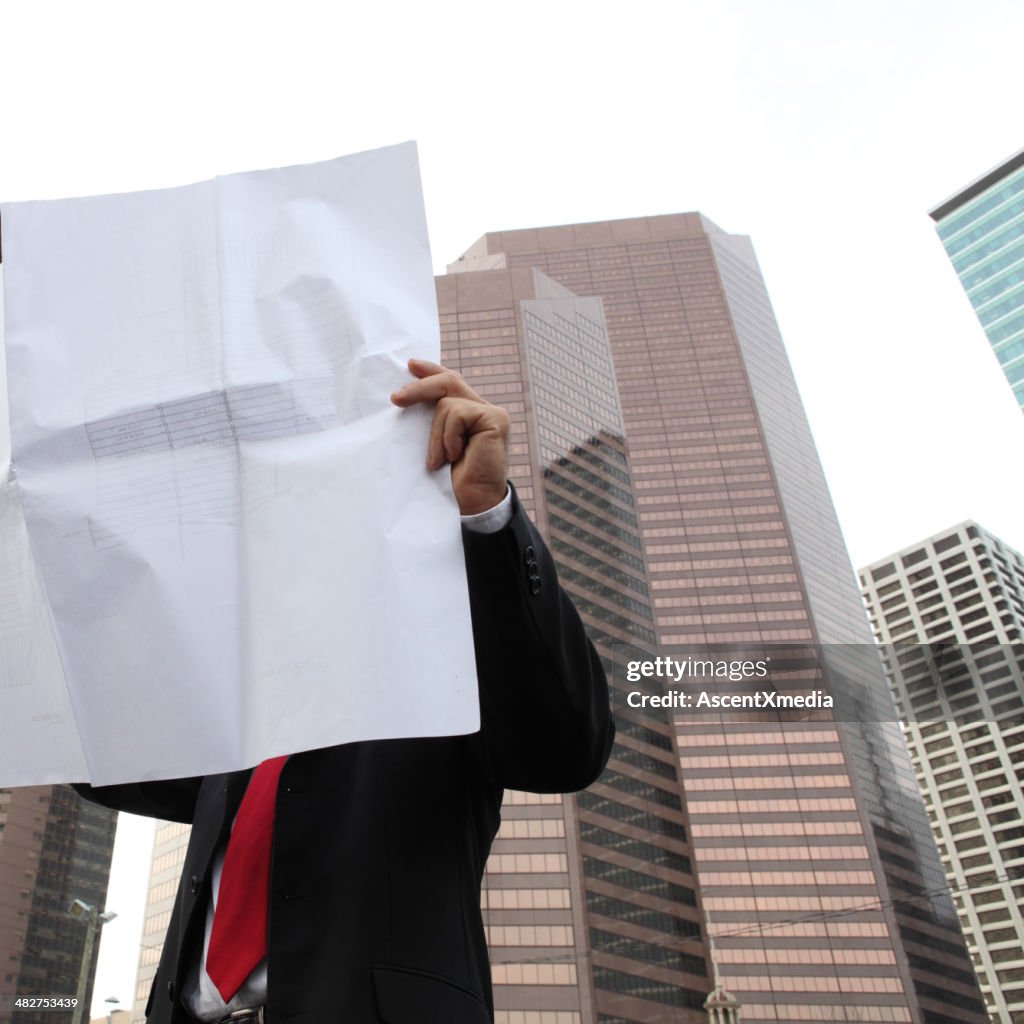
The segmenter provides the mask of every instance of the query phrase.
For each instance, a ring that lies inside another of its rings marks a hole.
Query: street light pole
[[[77,997],[72,1024],[81,1024],[85,1017],[85,1000],[88,987],[89,973],[96,936],[102,926],[115,918],[118,914],[110,911],[98,912],[96,907],[76,898],[70,906],[67,912],[70,916],[84,923],[86,927],[86,934],[78,981]]]

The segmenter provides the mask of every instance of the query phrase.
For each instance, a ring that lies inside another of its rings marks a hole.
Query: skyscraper
[[[117,814],[83,801],[67,786],[42,786],[0,790],[0,1019],[11,1009],[13,996],[76,996],[86,941],[87,925],[67,913],[75,899],[104,911]],[[25,1011],[16,1013],[17,1024],[46,1024],[53,1021],[53,1011]],[[90,1001],[99,943],[95,944],[89,966],[86,1005]]]
[[[499,1024],[573,1024],[633,1020],[704,1021],[702,1006],[711,988],[688,828],[669,718],[628,712],[617,714],[618,738],[609,767],[599,782],[578,797],[507,793],[500,831],[488,863],[483,895]],[[534,267],[451,275],[437,279],[444,360],[489,398],[507,407],[511,417],[511,473],[522,501],[547,533],[561,576],[587,620],[591,636],[608,656],[614,647],[649,653],[655,640],[650,584],[644,561],[633,479],[624,447],[622,412],[601,300],[577,296]]]
[[[134,1003],[129,1020],[131,1024],[144,1024],[146,1007],[157,969],[167,928],[169,923],[187,850],[191,827],[177,822],[157,821],[155,825],[153,848],[138,965]]]
[[[985,1021],[985,1014],[816,453],[751,245],[695,213],[487,234],[438,280],[443,357],[486,397],[511,408],[513,480],[554,550],[562,576],[605,655],[643,657],[669,646],[802,644],[821,652],[813,678],[835,698],[836,711],[800,722],[758,720],[739,730],[715,718],[675,714],[671,721],[625,707],[624,693],[615,692],[620,738],[607,776],[579,798],[510,797],[484,892],[494,958],[499,1024],[699,1020],[709,984],[703,918],[715,937],[721,980],[743,1003],[743,1021],[861,1020],[947,1024]]]
[[[1024,676],[1024,557],[973,522],[965,522],[863,568],[860,579],[876,636],[884,648],[886,665],[944,867],[993,1022],[1020,1024],[1024,1019],[1024,879]]]
[[[1024,409],[1024,149],[964,188],[931,211],[939,235],[1020,406]]]

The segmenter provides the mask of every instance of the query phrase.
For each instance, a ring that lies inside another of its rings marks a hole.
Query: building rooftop
[[[1019,168],[1024,165],[1024,148],[995,167],[988,171],[934,208],[929,214],[934,221],[938,222]]]

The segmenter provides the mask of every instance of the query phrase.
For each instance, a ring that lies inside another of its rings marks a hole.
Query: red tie
[[[255,967],[266,955],[270,871],[275,801],[279,777],[287,757],[283,756],[262,762],[253,773],[235,819],[226,851],[208,952],[206,970],[225,1002],[229,1002]]]

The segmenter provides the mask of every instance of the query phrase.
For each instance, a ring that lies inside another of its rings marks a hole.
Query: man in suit
[[[268,889],[265,950],[253,969],[244,961],[241,984],[211,981],[221,954],[210,947],[213,930],[245,940],[251,926],[214,924],[216,901],[228,888],[229,837],[243,834],[241,807],[252,773],[98,788],[78,787],[82,795],[112,807],[193,824],[182,879],[146,1015],[152,1024],[189,1024],[196,1020],[261,1020],[274,1024],[486,1024],[494,1018],[489,967],[479,904],[481,875],[498,825],[503,788],[562,793],[584,788],[603,770],[613,738],[606,678],[574,608],[559,587],[550,555],[507,483],[508,413],[478,397],[460,376],[435,364],[413,360],[409,365],[415,379],[391,398],[398,405],[436,404],[426,459],[431,471],[449,465],[461,513],[480,692],[481,730],[469,736],[363,742],[306,752],[282,760],[269,791],[269,883],[242,880],[241,891],[255,900]]]

